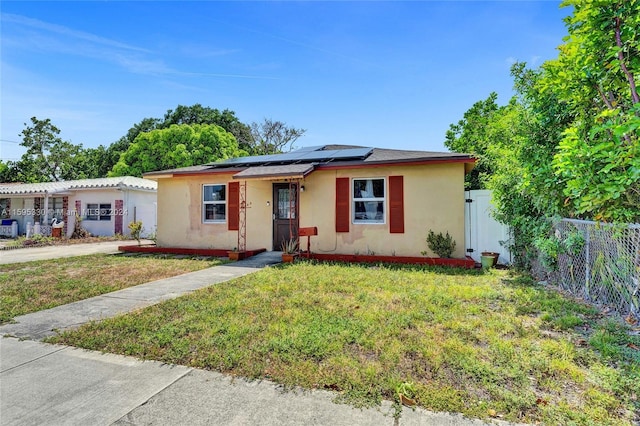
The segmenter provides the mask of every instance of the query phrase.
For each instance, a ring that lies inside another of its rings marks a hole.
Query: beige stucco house
[[[158,181],[158,219],[157,242],[159,247],[236,250],[280,250],[282,242],[297,236],[300,228],[317,227],[317,235],[311,238],[311,251],[315,253],[338,254],[372,254],[392,256],[418,256],[427,249],[426,237],[429,230],[450,234],[457,243],[454,256],[464,258],[464,175],[474,167],[475,159],[466,154],[397,150],[335,145],[299,149],[290,153],[239,158],[198,166],[147,173],[144,178]]]

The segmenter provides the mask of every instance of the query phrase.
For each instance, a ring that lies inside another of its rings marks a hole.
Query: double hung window
[[[222,184],[205,184],[203,187],[203,222],[207,223],[226,222],[226,186]]]
[[[385,206],[386,202],[385,191],[385,178],[368,178],[366,179],[353,179],[352,183],[353,195],[352,199],[353,203],[352,207],[354,224],[367,223],[385,223]]]

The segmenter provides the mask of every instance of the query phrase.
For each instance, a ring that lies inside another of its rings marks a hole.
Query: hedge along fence
[[[607,308],[623,316],[631,315],[640,320],[640,224],[621,225],[569,219],[562,219],[555,227],[555,236],[558,241],[558,252],[556,270],[548,275],[549,279],[569,293],[601,308]]]

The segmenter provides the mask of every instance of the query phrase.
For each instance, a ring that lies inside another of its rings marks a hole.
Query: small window
[[[203,222],[226,222],[226,185],[203,185]]]
[[[111,204],[106,204],[89,203],[87,206],[86,216],[86,220],[93,221],[110,221],[112,212]]]
[[[0,219],[7,219],[11,217],[11,200],[8,198],[0,198]]]
[[[58,197],[56,198],[50,198],[49,203],[48,217],[49,221],[55,218],[58,222],[62,222],[64,218],[63,202],[63,198]]]
[[[373,179],[353,179],[353,224],[364,223],[385,223],[385,180],[382,178],[377,178]]]

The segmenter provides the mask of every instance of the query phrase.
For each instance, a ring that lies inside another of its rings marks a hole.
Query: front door
[[[282,249],[282,243],[292,238],[298,237],[298,185],[295,183],[273,183],[273,249],[278,251]]]

